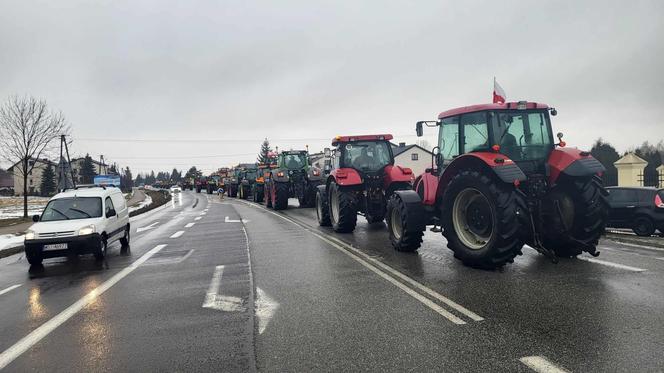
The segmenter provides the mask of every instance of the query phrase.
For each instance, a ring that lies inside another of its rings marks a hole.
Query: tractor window
[[[305,167],[307,163],[306,155],[302,153],[296,153],[292,154],[284,154],[284,164],[286,168],[291,169],[299,169]]]
[[[450,159],[459,155],[459,116],[455,117],[445,118],[441,120],[441,127],[439,131],[439,144],[440,152],[445,159]]]
[[[504,111],[498,112],[498,120],[495,129],[496,139],[501,148],[501,152],[516,161],[545,159],[553,146],[553,142],[547,115],[545,111]]]
[[[343,159],[344,167],[350,167],[364,171],[377,171],[392,163],[392,158],[390,150],[390,145],[386,142],[358,141],[360,142],[355,142],[343,144]]]
[[[486,112],[478,112],[476,113],[465,114],[461,116],[461,124],[463,127],[464,153],[483,150],[487,150],[490,146],[488,139],[488,129],[487,116]]]

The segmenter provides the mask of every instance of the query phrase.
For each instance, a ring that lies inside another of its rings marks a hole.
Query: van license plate
[[[61,243],[57,244],[48,244],[43,246],[43,250],[45,251],[54,250],[63,250],[68,248],[68,244],[66,243]]]

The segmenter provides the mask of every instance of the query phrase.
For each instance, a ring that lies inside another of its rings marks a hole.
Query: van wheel
[[[107,251],[107,243],[106,239],[102,236],[100,243],[100,245],[98,249],[94,254],[96,260],[98,261],[102,261],[106,255]]]
[[[120,239],[121,247],[121,253],[126,253],[127,249],[128,249],[130,241],[130,228],[128,225],[125,229],[125,233],[123,238]]]

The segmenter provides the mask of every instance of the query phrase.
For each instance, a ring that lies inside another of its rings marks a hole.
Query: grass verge
[[[148,190],[143,191],[152,198],[152,203],[149,205],[137,210],[132,211],[129,216],[132,217],[149,211],[159,207],[163,205],[171,200],[171,196],[170,192],[165,190],[156,191]]]

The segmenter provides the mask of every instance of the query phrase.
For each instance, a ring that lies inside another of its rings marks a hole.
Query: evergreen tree
[[[133,181],[133,177],[130,169],[128,166],[123,170],[123,174],[121,176],[121,189],[127,191],[131,190],[134,184]]]
[[[156,181],[156,179],[154,171],[151,171],[149,175],[146,178],[146,184],[150,184],[150,185],[155,183]]]
[[[85,158],[84,158],[80,173],[81,179],[82,184],[91,184],[94,182],[94,178],[97,174],[94,166],[93,161],[89,154],[86,154]]]
[[[619,153],[616,150],[611,144],[604,142],[602,138],[596,139],[596,141],[591,150],[592,156],[598,160],[604,166],[606,170],[602,177],[605,186],[613,186],[617,185],[618,179],[617,174],[617,170],[614,164],[620,157]]]
[[[143,175],[139,173],[136,178],[135,180],[135,184],[140,186],[141,184],[145,184],[145,181]]]
[[[176,169],[174,167],[171,173],[171,180],[174,182],[179,182],[181,179],[181,172]]]
[[[114,162],[109,168],[109,174],[116,175],[118,174],[117,167],[117,166]]]
[[[56,191],[55,172],[52,166],[49,163],[46,168],[42,173],[42,177],[40,187],[40,191],[42,196],[50,196]]]
[[[197,170],[198,169],[194,166],[192,166],[187,172],[185,175],[185,178],[196,178],[200,176],[201,174],[201,172]]]
[[[648,162],[648,163],[643,172],[642,179],[642,185],[647,186],[659,186],[659,175],[656,169],[662,164],[664,153],[660,152],[657,146],[649,144],[646,140],[640,147],[634,150],[636,155]]]
[[[270,146],[269,139],[265,138],[261,145],[261,149],[257,159],[258,163],[262,163],[265,164],[269,163],[269,159],[268,154],[273,151],[272,150]]]

